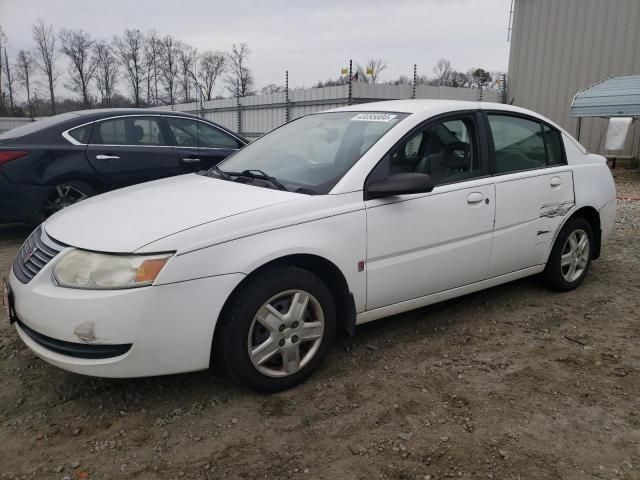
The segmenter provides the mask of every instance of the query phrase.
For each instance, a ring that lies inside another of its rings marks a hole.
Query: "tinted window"
[[[205,123],[194,120],[174,117],[167,117],[166,120],[174,136],[177,146],[211,148],[239,148],[241,145],[236,139],[222,131]]]
[[[87,124],[89,125],[82,126],[69,131],[68,134],[77,141],[83,144],[89,143],[89,136],[90,138],[92,124]]]
[[[93,133],[91,139],[91,144],[124,145],[166,145],[157,117],[121,117],[113,119],[96,122],[93,129]]]
[[[562,137],[560,133],[546,125],[543,125],[544,137],[547,147],[548,165],[560,165],[565,163],[563,154]]]
[[[66,121],[79,117],[79,114],[72,112],[60,114],[54,116],[48,117],[32,122],[23,125],[12,129],[0,134],[0,140],[16,138],[36,132],[42,129],[47,128]],[[81,121],[76,123],[82,123]]]
[[[545,133],[543,134],[542,124],[538,121],[503,115],[490,115],[488,117],[494,141],[497,173],[503,173],[538,168],[563,163],[562,156],[561,138],[557,132],[545,126]],[[547,141],[548,155],[545,146],[545,140]]]
[[[425,173],[430,175],[435,185],[456,182],[476,177],[481,175],[481,168],[473,121],[466,117],[458,119],[449,120],[433,124],[419,131],[400,144],[389,157],[384,160],[376,169],[370,181],[379,181],[391,174],[398,173]]]

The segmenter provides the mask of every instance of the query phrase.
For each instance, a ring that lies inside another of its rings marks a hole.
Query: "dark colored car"
[[[245,145],[247,141],[220,126],[189,114],[138,109],[102,109],[66,113],[40,120],[8,131],[0,135],[0,223],[21,222],[37,224],[53,213],[84,198],[129,185],[210,168]]]

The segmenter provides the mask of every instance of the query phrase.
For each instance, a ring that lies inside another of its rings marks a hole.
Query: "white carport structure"
[[[640,75],[611,77],[579,91],[574,97],[570,107],[570,116],[578,119],[576,135],[580,140],[581,120],[585,117],[597,117],[610,119],[609,135],[613,134],[612,119],[632,119],[626,122],[630,123],[640,118]],[[618,120],[619,127],[624,129],[623,132],[625,137],[627,131],[624,127],[624,121]],[[635,142],[640,141],[640,137],[632,140]]]

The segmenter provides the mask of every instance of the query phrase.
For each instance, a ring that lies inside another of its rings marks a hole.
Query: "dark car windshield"
[[[327,194],[369,148],[408,114],[401,113],[375,112],[358,112],[350,111],[314,114],[303,117],[285,125],[260,138],[220,164],[218,168],[223,172],[234,172],[259,171],[276,179],[289,190],[310,193]]]

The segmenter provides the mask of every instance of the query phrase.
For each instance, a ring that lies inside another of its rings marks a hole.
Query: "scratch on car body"
[[[74,330],[74,334],[84,343],[96,343],[98,339],[95,334],[95,323],[90,321],[79,324]]]
[[[570,211],[574,204],[571,200],[570,202],[559,202],[546,204],[542,205],[540,213],[540,217],[552,218],[566,215]]]

